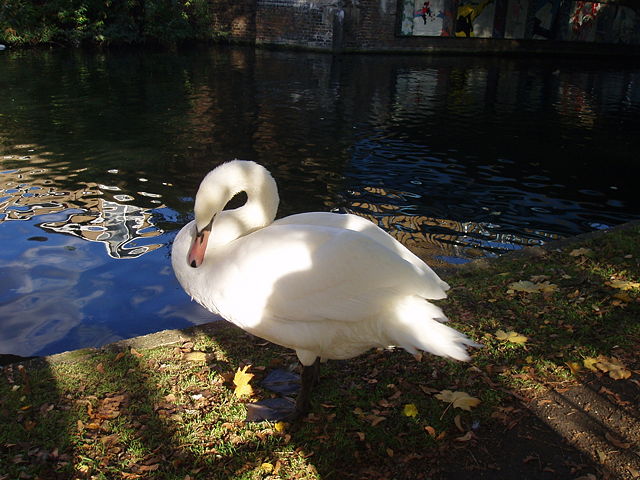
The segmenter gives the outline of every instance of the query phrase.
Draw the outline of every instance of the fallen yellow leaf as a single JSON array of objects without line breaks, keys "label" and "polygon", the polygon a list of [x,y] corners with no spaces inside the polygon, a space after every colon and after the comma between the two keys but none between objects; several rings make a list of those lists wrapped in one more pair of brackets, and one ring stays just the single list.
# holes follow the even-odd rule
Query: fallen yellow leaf
[{"label": "fallen yellow leaf", "polygon": [[631,372],[628,370],[624,368],[619,368],[617,369],[612,369],[608,372],[610,377],[616,380],[620,380],[629,378],[631,376]]},{"label": "fallen yellow leaf", "polygon": [[539,291],[540,291],[544,294],[548,294],[552,293],[558,288],[557,285],[551,283],[547,281],[537,284]]},{"label": "fallen yellow leaf", "polygon": [[271,473],[273,471],[274,467],[271,463],[266,462],[261,464],[260,468],[263,472],[267,473]]},{"label": "fallen yellow leaf", "polygon": [[588,255],[592,252],[590,249],[586,248],[580,248],[572,250],[569,254],[569,255],[574,257],[579,256],[583,256]]},{"label": "fallen yellow leaf", "polygon": [[583,362],[584,366],[588,369],[595,372],[598,371],[598,370],[595,365],[596,364],[598,360],[596,358],[592,357],[588,357],[583,360]]},{"label": "fallen yellow leaf", "polygon": [[282,433],[286,428],[286,423],[281,421],[275,423],[275,429],[278,433]]},{"label": "fallen yellow leaf", "polygon": [[570,369],[573,374],[575,374],[581,371],[582,367],[580,363],[578,362],[566,362],[567,365]]},{"label": "fallen yellow leaf", "polygon": [[405,404],[403,410],[403,415],[409,417],[413,417],[417,416],[418,412],[417,407],[413,404]]},{"label": "fallen yellow leaf", "polygon": [[584,362],[585,367],[592,371],[600,371],[609,374],[610,377],[616,380],[626,379],[630,377],[631,373],[620,360],[614,357],[607,357],[603,355],[599,355],[597,358],[589,357],[584,359],[583,364]]},{"label": "fallen yellow leaf", "polygon": [[525,281],[520,281],[509,284],[508,288],[515,291],[527,292],[528,293],[533,293],[538,291],[536,284],[530,281],[524,280]]},{"label": "fallen yellow leaf", "polygon": [[469,411],[481,403],[479,399],[471,396],[465,392],[459,391],[453,392],[449,390],[444,390],[434,396],[435,398],[446,403],[450,403],[454,408],[458,408]]},{"label": "fallen yellow leaf", "polygon": [[193,351],[184,354],[184,359],[191,362],[205,362],[206,360],[206,353],[199,351]]},{"label": "fallen yellow leaf", "polygon": [[500,329],[496,331],[495,335],[498,340],[512,342],[510,343],[522,344],[526,343],[529,338],[514,331],[506,332]]},{"label": "fallen yellow leaf", "polygon": [[607,459],[607,455],[604,451],[600,450],[596,450],[598,457],[600,463],[603,464],[605,463]]},{"label": "fallen yellow leaf", "polygon": [[549,279],[549,276],[545,275],[534,275],[530,277],[530,280],[535,283],[541,282],[545,281]]},{"label": "fallen yellow leaf", "polygon": [[235,386],[234,392],[237,397],[250,396],[253,394],[252,386],[248,384],[255,375],[247,372],[251,365],[247,365],[242,369],[238,368],[238,369],[234,376],[233,382]]},{"label": "fallen yellow leaf", "polygon": [[632,300],[632,298],[626,293],[622,292],[618,292],[614,294],[611,296],[626,303],[630,303]]},{"label": "fallen yellow leaf", "polygon": [[640,289],[640,283],[636,282],[622,280],[615,279],[606,283],[610,286],[617,289],[626,291],[627,290]]},{"label": "fallen yellow leaf", "polygon": [[536,293],[541,292],[545,294],[551,293],[557,289],[557,285],[553,284],[548,281],[541,282],[537,283],[531,281],[525,280],[511,283],[508,287],[510,290],[529,293]]},{"label": "fallen yellow leaf", "polygon": [[631,372],[625,368],[621,361],[614,357],[608,358],[603,356],[599,356],[596,365],[597,368],[602,371],[608,373],[610,377],[616,380],[625,379],[631,377]]}]

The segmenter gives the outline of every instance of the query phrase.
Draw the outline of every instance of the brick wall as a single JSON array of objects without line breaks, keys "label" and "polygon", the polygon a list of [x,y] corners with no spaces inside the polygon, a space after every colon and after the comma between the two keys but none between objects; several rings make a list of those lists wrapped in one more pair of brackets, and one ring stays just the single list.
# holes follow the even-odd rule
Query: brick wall
[{"label": "brick wall", "polygon": [[412,36],[398,35],[401,0],[210,0],[216,19],[213,27],[228,34],[230,40],[241,42],[338,52],[392,52],[457,53],[487,53],[592,54],[628,53],[640,54],[640,45],[625,45],[624,51],[611,45],[594,43],[580,45],[575,42],[565,42],[530,40],[511,40],[495,38],[472,38]]},{"label": "brick wall", "polygon": [[288,0],[256,0],[256,43],[270,45],[283,45],[323,50],[332,50],[334,46],[334,18],[339,9],[322,1]]},{"label": "brick wall", "polygon": [[212,27],[215,30],[227,35],[229,39],[237,42],[250,43],[254,43],[256,34],[255,0],[210,0],[210,5],[213,13],[214,21]]},{"label": "brick wall", "polygon": [[343,43],[343,48],[350,49],[362,48],[367,50],[383,48],[392,45],[396,40],[395,34],[397,9],[396,0],[354,0],[345,6],[345,29]]}]

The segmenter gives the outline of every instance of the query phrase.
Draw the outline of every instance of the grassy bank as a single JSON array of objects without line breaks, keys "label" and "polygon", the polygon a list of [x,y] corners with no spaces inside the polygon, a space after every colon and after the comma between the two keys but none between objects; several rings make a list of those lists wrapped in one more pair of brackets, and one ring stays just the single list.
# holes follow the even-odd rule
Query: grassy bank
[{"label": "grassy bank", "polygon": [[0,43],[17,46],[56,45],[89,46],[147,44],[173,45],[189,41],[207,41],[221,38],[224,34],[213,29],[211,4],[205,0],[130,0],[122,1],[100,0],[13,0],[0,3]]},{"label": "grassy bank", "polygon": [[[272,369],[296,364],[293,354],[229,326],[212,331],[192,330],[179,343],[152,348],[116,348],[75,352],[55,361],[35,361],[3,368],[0,377],[0,479],[35,478],[309,479],[516,478],[635,478],[640,475],[640,351],[640,229],[636,226],[559,247],[504,258],[445,277],[453,287],[449,299],[441,304],[454,324],[484,345],[467,365],[425,355],[418,359],[398,350],[376,350],[349,361],[328,363],[323,368],[310,415],[297,425],[265,422],[245,423],[246,404],[272,395],[259,382]],[[240,367],[249,365],[253,394],[241,398],[232,380]]]}]

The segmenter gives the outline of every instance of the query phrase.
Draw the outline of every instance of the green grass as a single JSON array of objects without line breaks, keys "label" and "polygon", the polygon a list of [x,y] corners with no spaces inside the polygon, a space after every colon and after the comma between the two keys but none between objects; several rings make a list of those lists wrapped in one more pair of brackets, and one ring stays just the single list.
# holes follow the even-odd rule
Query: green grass
[{"label": "green grass", "polygon": [[[353,360],[324,364],[309,417],[296,425],[281,426],[266,422],[245,424],[246,402],[270,396],[257,383],[270,369],[296,362],[293,353],[229,327],[212,336],[195,331],[190,343],[143,350],[75,352],[62,362],[37,361],[0,369],[0,478],[96,478],[222,479],[303,478],[397,478],[400,466],[405,478],[427,478],[436,458],[477,443],[460,439],[470,430],[482,435],[514,397],[534,397],[555,386],[579,383],[591,371],[572,372],[567,364],[599,355],[616,356],[631,369],[639,367],[637,347],[640,342],[640,291],[632,282],[640,282],[638,227],[611,233],[558,250],[551,249],[539,255],[503,257],[483,268],[469,268],[446,280],[453,286],[449,299],[440,303],[454,326],[483,344],[468,365],[426,355],[420,362],[399,350],[373,350]],[[251,399],[237,399],[230,381],[235,371],[244,364],[252,364],[254,395]],[[470,411],[455,409],[434,396],[444,389],[466,392],[482,401]],[[552,292],[514,292],[510,285],[521,280],[544,281],[558,286]],[[528,336],[524,344],[501,341],[494,334],[499,329]],[[406,404],[415,405],[418,415],[409,418],[402,413]],[[611,287],[611,280],[631,282],[628,290]],[[588,254],[570,255],[578,247],[589,248]],[[202,352],[201,358],[187,359],[193,352]]]}]

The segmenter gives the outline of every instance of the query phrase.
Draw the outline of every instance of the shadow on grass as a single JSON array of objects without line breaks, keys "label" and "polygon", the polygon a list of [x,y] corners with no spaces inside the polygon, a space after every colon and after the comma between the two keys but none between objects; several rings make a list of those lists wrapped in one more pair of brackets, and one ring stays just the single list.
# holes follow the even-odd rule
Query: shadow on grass
[{"label": "shadow on grass", "polygon": [[[198,328],[190,330],[178,344],[149,350],[113,349],[86,353],[72,362],[29,362],[22,368],[15,365],[3,369],[2,423],[8,427],[2,434],[2,461],[4,478],[266,478],[446,478],[572,478],[603,469],[581,451],[581,447],[567,444],[567,431],[554,430],[551,422],[543,422],[546,402],[522,404],[515,399],[495,401],[483,375],[464,375],[465,367],[429,357],[418,363],[401,351],[372,351],[352,361],[331,362],[323,369],[310,416],[298,426],[286,426],[283,432],[268,422],[244,424],[245,406],[237,400],[227,379],[239,366],[251,362],[258,378],[275,366],[285,366],[296,360],[292,354],[230,326],[218,329]],[[482,397],[485,410],[461,412],[433,399],[433,392],[445,388],[464,390]],[[414,404],[419,412],[415,418],[401,414],[405,404]],[[270,394],[256,387],[256,396],[263,398]],[[434,428],[436,440],[425,427]]]},{"label": "shadow on grass", "polygon": [[[640,310],[637,283],[640,273],[637,225],[630,225],[611,234],[591,236],[577,243],[558,244],[548,249],[536,249],[533,254],[500,259],[480,272],[467,272],[458,278],[449,311],[455,317],[470,318],[487,348],[477,355],[475,361],[487,374],[491,385],[514,393],[514,406],[497,409],[494,416],[517,433],[506,432],[503,439],[494,438],[493,456],[509,463],[508,457],[521,450],[521,437],[536,439],[562,439],[561,445],[578,454],[578,461],[572,459],[569,474],[585,470],[606,478],[635,478],[640,476],[640,453],[635,446],[640,444],[638,361],[637,345],[640,340],[640,326],[637,321]],[[604,358],[626,366],[624,375],[615,380],[610,377],[608,367],[588,369],[586,360]],[[517,471],[525,464],[538,464],[557,476],[557,462],[546,463],[555,453],[551,451],[538,463],[539,454],[525,457]],[[497,329],[525,334],[529,338],[525,344],[519,345],[496,340]],[[546,293],[513,290],[513,282],[550,283],[553,288]],[[522,414],[519,424],[512,420],[517,414]]]}]

